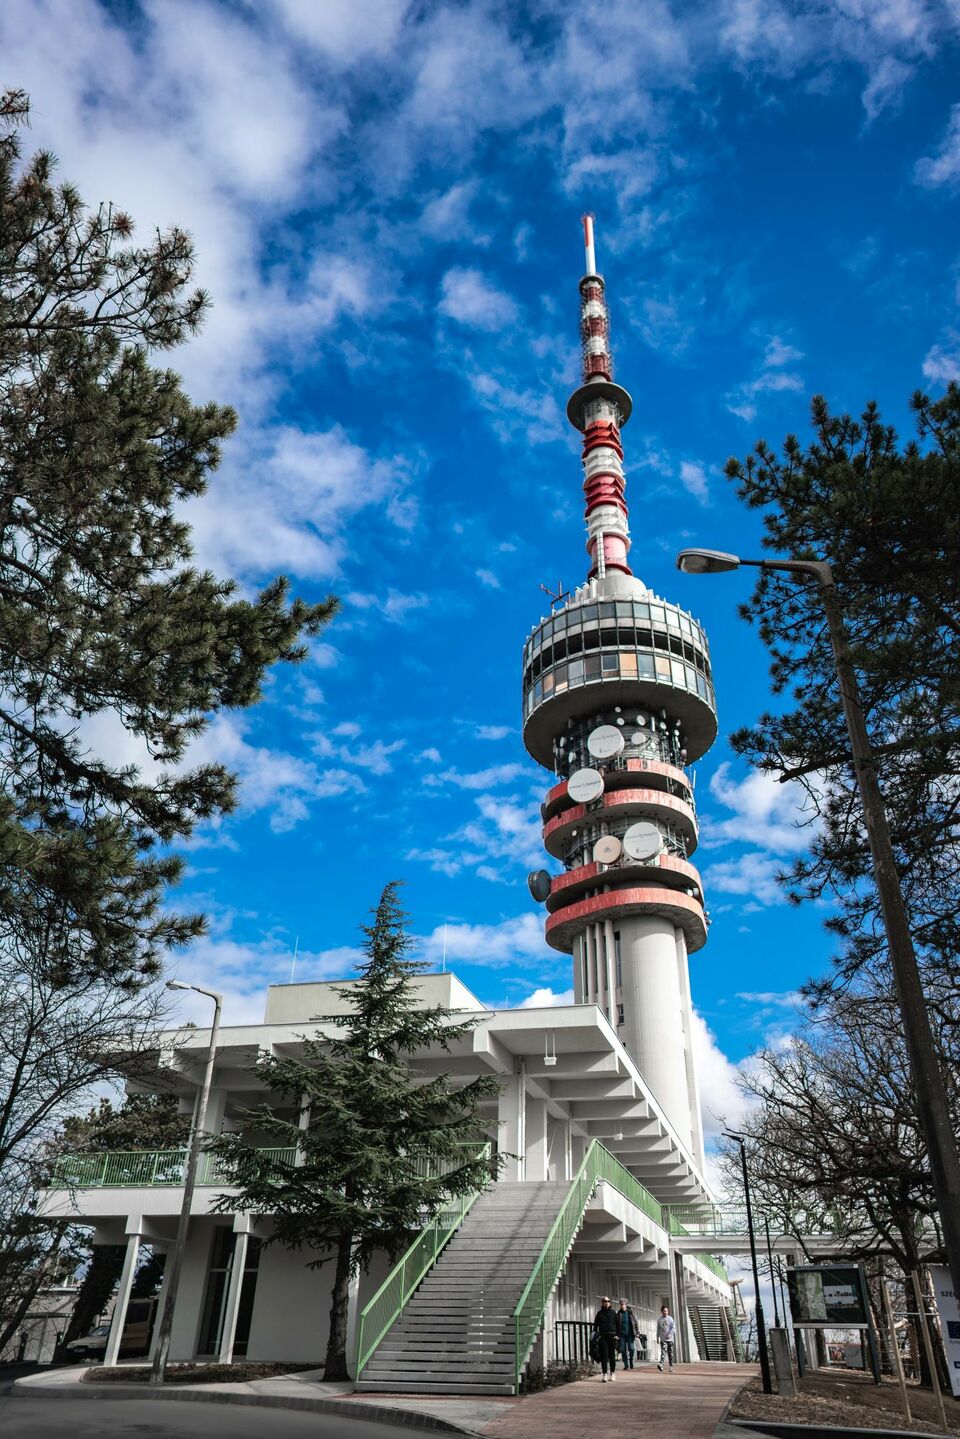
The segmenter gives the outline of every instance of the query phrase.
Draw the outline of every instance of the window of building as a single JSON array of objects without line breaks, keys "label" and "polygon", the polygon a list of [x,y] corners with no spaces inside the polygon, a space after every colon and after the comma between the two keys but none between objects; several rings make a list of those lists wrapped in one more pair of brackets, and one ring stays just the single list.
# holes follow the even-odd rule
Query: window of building
[{"label": "window of building", "polygon": [[624,1024],[625,1017],[624,1012],[624,1008],[623,1004],[618,1004],[618,1026]]}]

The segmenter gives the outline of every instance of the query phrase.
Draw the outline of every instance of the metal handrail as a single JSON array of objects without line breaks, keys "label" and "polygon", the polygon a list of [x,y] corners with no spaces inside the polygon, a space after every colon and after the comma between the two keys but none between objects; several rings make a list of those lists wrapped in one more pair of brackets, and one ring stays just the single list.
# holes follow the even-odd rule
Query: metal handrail
[{"label": "metal handrail", "polygon": [[[184,1148],[155,1151],[118,1151],[96,1152],[62,1156],[56,1160],[47,1187],[54,1190],[112,1187],[182,1187],[189,1152]],[[201,1185],[230,1184],[232,1177],[228,1161],[214,1154],[204,1153],[200,1155],[196,1184]],[[297,1148],[267,1147],[255,1151],[278,1165],[295,1165]]]},{"label": "metal handrail", "polygon": [[[400,1259],[362,1311],[359,1318],[356,1375],[358,1379],[384,1336],[400,1316],[407,1303],[484,1189],[476,1189],[458,1197],[430,1220]],[[492,1147],[488,1141],[480,1150],[476,1158],[490,1159]]]},{"label": "metal handrail", "polygon": [[594,1139],[589,1147],[545,1242],[514,1312],[515,1388],[519,1392],[520,1374],[542,1322],[547,1303],[562,1270],[581,1223],[584,1211],[599,1182],[608,1182],[663,1229],[665,1223],[662,1207],[644,1186],[598,1141]]}]

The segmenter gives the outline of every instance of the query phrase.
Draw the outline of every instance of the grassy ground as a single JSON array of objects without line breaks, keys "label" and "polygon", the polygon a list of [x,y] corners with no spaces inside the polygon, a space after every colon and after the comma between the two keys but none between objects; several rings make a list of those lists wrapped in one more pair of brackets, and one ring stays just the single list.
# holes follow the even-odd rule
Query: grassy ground
[{"label": "grassy ground", "polygon": [[[321,1364],[248,1363],[242,1360],[229,1365],[180,1363],[167,1365],[166,1382],[176,1384],[206,1384],[231,1382],[236,1383],[278,1376],[318,1368]],[[112,1367],[93,1366],[83,1375],[84,1381],[93,1383],[112,1382],[132,1383],[145,1382],[149,1379],[150,1369],[147,1365],[120,1365]]]},{"label": "grassy ground", "polygon": [[[902,1407],[899,1387],[894,1379],[885,1377],[880,1387],[874,1384],[871,1376],[851,1370],[826,1370],[808,1374],[799,1384],[799,1397],[795,1399],[763,1395],[759,1376],[751,1381],[734,1399],[729,1412],[730,1418],[835,1426],[911,1430],[921,1433],[942,1433],[935,1396],[931,1390],[907,1384],[912,1420],[908,1423]],[[949,1432],[960,1434],[960,1403],[945,1394],[944,1403]]]}]

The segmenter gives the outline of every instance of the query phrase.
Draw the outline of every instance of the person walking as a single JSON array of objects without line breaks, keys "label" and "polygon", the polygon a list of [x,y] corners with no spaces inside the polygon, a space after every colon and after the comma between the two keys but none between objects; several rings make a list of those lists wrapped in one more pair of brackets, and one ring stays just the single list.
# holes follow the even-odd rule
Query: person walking
[{"label": "person walking", "polygon": [[597,1312],[594,1320],[593,1331],[597,1339],[603,1384],[608,1381],[608,1369],[610,1382],[614,1382],[619,1323],[618,1314],[612,1307],[608,1296],[604,1296],[600,1308]]},{"label": "person walking", "polygon": [[637,1332],[632,1312],[628,1306],[625,1299],[621,1299],[617,1312],[619,1349],[623,1368],[634,1368],[634,1351]]},{"label": "person walking", "polygon": [[668,1372],[673,1373],[676,1336],[676,1324],[674,1318],[670,1315],[668,1307],[665,1303],[661,1309],[661,1313],[656,1325],[656,1339],[659,1346],[659,1360],[657,1365],[658,1371],[663,1372],[664,1362],[668,1363]]}]

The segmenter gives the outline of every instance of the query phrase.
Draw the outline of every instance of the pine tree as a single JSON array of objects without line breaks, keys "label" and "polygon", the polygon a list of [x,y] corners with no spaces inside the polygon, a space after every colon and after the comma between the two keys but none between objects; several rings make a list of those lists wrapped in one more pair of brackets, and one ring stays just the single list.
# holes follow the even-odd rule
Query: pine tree
[{"label": "pine tree", "polygon": [[[303,658],[302,636],[316,633],[333,612],[333,601],[313,606],[290,597],[287,581],[278,578],[254,599],[237,598],[235,583],[194,569],[182,504],[203,494],[237,417],[223,404],[193,405],[174,372],[151,364],[151,357],[185,342],[203,321],[210,299],[190,286],[194,255],[188,235],[176,228],[138,247],[130,217],[108,205],[88,210],[72,185],[54,183],[55,160],[47,153],[21,163],[18,130],[27,116],[27,100],[19,91],[0,100],[0,942],[28,927],[42,934],[56,972],[96,971],[130,982],[158,971],[164,950],[198,935],[201,919],[162,910],[161,900],[182,869],[167,845],[189,835],[198,822],[228,812],[236,802],[235,777],[220,763],[185,767],[188,746],[220,709],[253,705],[271,664]],[[96,749],[89,725],[102,719],[139,741],[156,772],[148,776]]]},{"label": "pine tree", "polygon": [[483,1076],[455,1089],[444,1075],[430,1079],[417,1073],[412,1057],[421,1050],[447,1051],[476,1021],[452,1019],[448,1009],[418,1007],[413,981],[426,967],[408,957],[409,943],[394,881],[385,886],[369,926],[363,926],[365,959],[358,982],[334,988],[350,1009],[333,1021],[339,1031],[324,1041],[304,1038],[304,1060],[270,1056],[256,1065],[256,1075],[272,1091],[273,1101],[245,1114],[247,1124],[279,1146],[300,1148],[299,1166],[278,1171],[238,1136],[223,1136],[211,1146],[234,1169],[239,1192],[219,1199],[220,1211],[249,1210],[273,1218],[273,1239],[290,1248],[316,1251],[309,1268],[335,1259],[325,1379],[347,1378],[346,1343],[349,1281],[379,1250],[395,1260],[426,1221],[452,1197],[483,1186],[491,1176],[491,1160],[479,1157],[482,1140],[477,1106],[500,1089],[495,1076]]},{"label": "pine tree", "polygon": [[[918,392],[912,399],[919,439],[903,445],[872,402],[859,419],[832,414],[823,396],[814,397],[811,407],[814,440],[806,448],[791,434],[779,455],[761,440],[744,463],[731,458],[726,469],[748,507],[764,510],[765,547],[782,556],[825,557],[833,568],[882,787],[918,959],[931,979],[956,983],[960,954],[960,699],[960,388],[954,383],[937,402]],[[769,648],[774,691],[791,697],[788,707],[731,736],[734,749],[782,779],[796,779],[808,790],[810,815],[817,818],[809,855],[798,860],[783,882],[791,900],[831,898],[837,907],[827,926],[840,940],[837,981],[843,986],[869,970],[884,983],[887,950],[823,611],[816,589],[775,573],[761,573],[752,602],[741,609]],[[811,995],[826,995],[822,984],[810,986]]]}]

